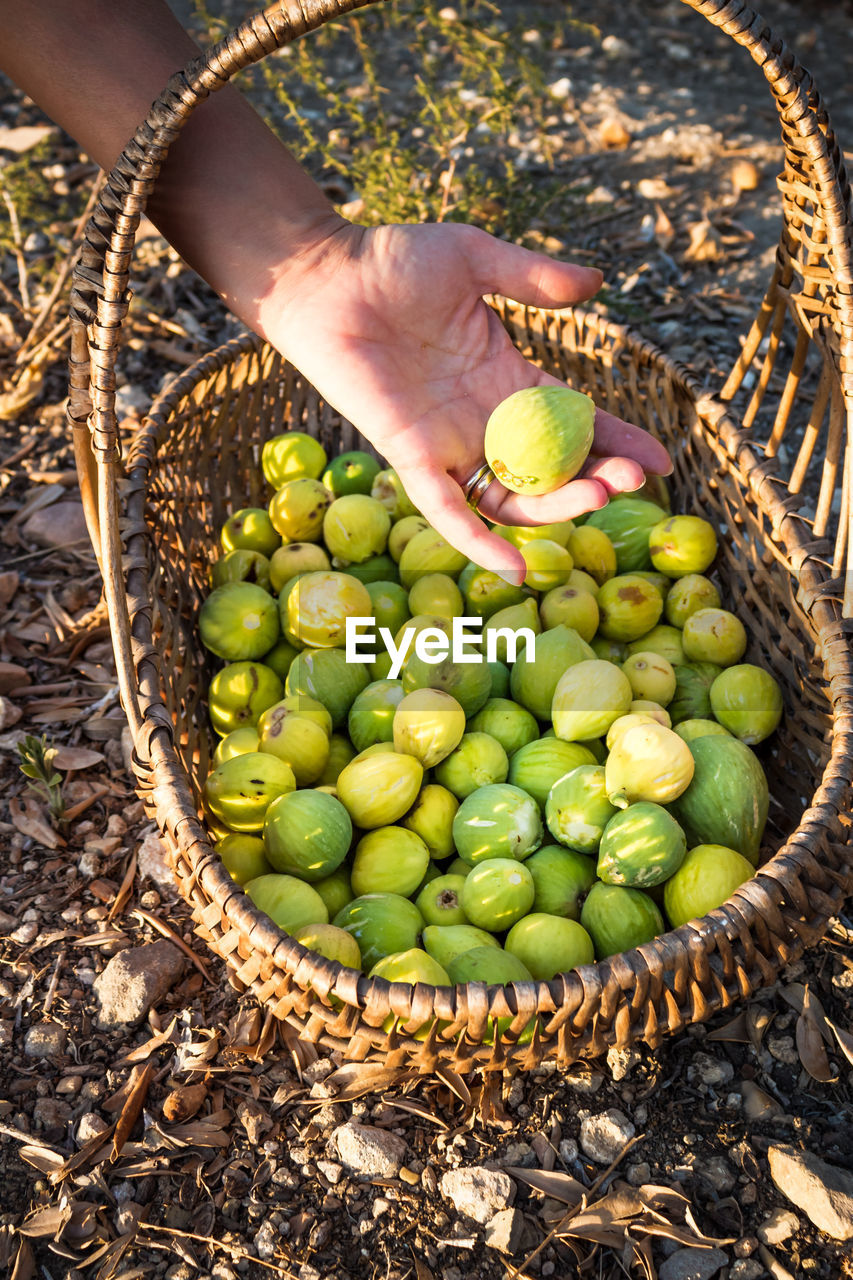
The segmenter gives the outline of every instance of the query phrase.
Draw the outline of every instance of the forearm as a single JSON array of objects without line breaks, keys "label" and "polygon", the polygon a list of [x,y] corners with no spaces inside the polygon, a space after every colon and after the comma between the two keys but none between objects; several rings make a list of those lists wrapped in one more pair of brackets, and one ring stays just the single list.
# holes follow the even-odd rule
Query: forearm
[{"label": "forearm", "polygon": [[[248,325],[263,330],[263,302],[279,276],[343,223],[317,185],[305,173],[237,90],[228,85],[199,106],[170,150],[147,211],[169,241]],[[13,0],[0,0],[0,66],[107,171],[111,167],[171,75],[199,50],[163,0]]]}]

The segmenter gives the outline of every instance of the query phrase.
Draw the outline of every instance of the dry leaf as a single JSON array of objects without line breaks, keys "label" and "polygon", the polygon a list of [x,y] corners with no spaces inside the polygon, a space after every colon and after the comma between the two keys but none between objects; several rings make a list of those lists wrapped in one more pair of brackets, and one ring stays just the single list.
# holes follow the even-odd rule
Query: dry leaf
[{"label": "dry leaf", "polygon": [[25,668],[12,662],[0,661],[0,694],[6,695],[12,691],[22,690],[31,684],[31,680],[29,674]]},{"label": "dry leaf", "polygon": [[34,839],[39,843],[51,849],[64,847],[66,843],[50,825],[44,808],[30,797],[10,798],[8,805],[10,816],[14,825],[21,833]]},{"label": "dry leaf", "polygon": [[748,160],[738,160],[733,164],[730,175],[732,184],[738,192],[755,190],[758,186],[761,178],[760,172],[755,164]]},{"label": "dry leaf", "polygon": [[50,1206],[37,1210],[18,1227],[19,1234],[37,1239],[51,1236],[54,1240],[58,1240],[64,1229],[71,1220],[72,1216],[72,1207],[67,1204],[62,1207],[56,1206]]},{"label": "dry leaf", "polygon": [[118,1157],[134,1126],[145,1101],[154,1071],[154,1065],[149,1061],[144,1066],[132,1068],[130,1080],[132,1084],[117,1121],[113,1138],[112,1157],[113,1161]]},{"label": "dry leaf", "polygon": [[49,1174],[57,1172],[63,1165],[64,1157],[57,1152],[42,1146],[23,1145],[17,1149],[19,1157],[43,1173]]},{"label": "dry leaf", "polygon": [[0,608],[5,608],[12,600],[17,592],[20,581],[20,575],[15,571],[9,571],[0,573]]},{"label": "dry leaf", "polygon": [[15,725],[22,717],[22,710],[9,699],[0,694],[0,732],[5,731]]},{"label": "dry leaf", "polygon": [[685,260],[691,262],[714,261],[720,259],[723,255],[722,239],[719,233],[708,220],[704,220],[697,223],[689,224],[688,229],[690,240],[684,255]]},{"label": "dry leaf", "polygon": [[58,768],[67,771],[86,769],[106,760],[102,753],[92,749],[79,746],[70,746],[60,745],[57,749],[52,763]]},{"label": "dry leaf", "polygon": [[828,1024],[832,1031],[842,1052],[850,1064],[853,1065],[853,1034],[840,1028],[834,1023],[828,1020]]},{"label": "dry leaf", "polygon": [[789,1005],[799,1013],[803,1012],[807,1005],[809,1013],[821,1032],[824,1041],[828,1048],[834,1048],[834,1039],[823,1007],[818,997],[811,992],[808,986],[800,983],[789,983],[780,993]]},{"label": "dry leaf", "polygon": [[806,987],[803,1008],[796,1025],[796,1043],[801,1062],[808,1074],[818,1081],[827,1082],[834,1078],[825,1047],[821,1029],[811,1009],[808,987]]},{"label": "dry leaf", "polygon": [[326,1077],[325,1084],[334,1091],[334,1100],[341,1102],[350,1101],[391,1086],[400,1085],[404,1082],[415,1077],[417,1073],[400,1069],[365,1063],[347,1063]]},{"label": "dry leaf", "polygon": [[164,1120],[168,1123],[179,1123],[187,1121],[197,1114],[207,1097],[208,1089],[204,1082],[191,1085],[179,1086],[169,1093],[163,1103],[162,1109]]},{"label": "dry leaf", "polygon": [[41,394],[44,384],[44,371],[47,363],[53,354],[49,347],[31,359],[24,369],[17,383],[7,392],[0,394],[0,420],[7,421],[16,417]]},{"label": "dry leaf", "polygon": [[434,1124],[446,1131],[450,1127],[447,1122],[428,1106],[412,1099],[384,1094],[381,1101],[387,1105],[412,1114],[426,1121]]},{"label": "dry leaf", "polygon": [[10,1280],[31,1280],[35,1275],[35,1257],[31,1245],[27,1239],[21,1239],[19,1248]]},{"label": "dry leaf", "polygon": [[764,1035],[774,1019],[775,1015],[762,1006],[757,1005],[748,1007],[746,1013],[747,1031],[749,1040],[756,1052],[760,1051],[761,1046]]},{"label": "dry leaf", "polygon": [[439,1063],[435,1069],[436,1076],[443,1081],[450,1090],[462,1101],[466,1108],[472,1105],[471,1093],[463,1078],[450,1068]]},{"label": "dry leaf", "polygon": [[516,1167],[506,1167],[505,1172],[510,1176],[523,1182],[547,1196],[573,1206],[580,1203],[587,1191],[584,1185],[570,1175],[557,1171],[549,1171]]},{"label": "dry leaf", "polygon": [[612,116],[606,118],[600,123],[598,133],[603,146],[607,149],[623,149],[629,145],[632,139],[632,135],[618,117]]},{"label": "dry leaf", "polygon": [[732,1019],[723,1026],[708,1033],[707,1040],[740,1043],[749,1043],[750,1039],[747,1023],[746,1011],[741,1011]]}]

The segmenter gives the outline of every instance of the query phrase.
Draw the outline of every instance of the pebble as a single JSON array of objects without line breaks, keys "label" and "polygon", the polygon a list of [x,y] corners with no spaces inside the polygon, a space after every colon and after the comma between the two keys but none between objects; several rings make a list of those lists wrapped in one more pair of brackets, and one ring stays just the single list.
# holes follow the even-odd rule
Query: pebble
[{"label": "pebble", "polygon": [[61,1056],[64,1052],[67,1041],[67,1033],[65,1028],[54,1022],[48,1021],[31,1026],[27,1031],[24,1041],[24,1052],[27,1057],[34,1058],[51,1058]]},{"label": "pebble", "polygon": [[174,896],[175,892],[175,876],[168,864],[162,840],[157,832],[151,832],[144,837],[137,851],[137,870],[140,875],[150,880]]},{"label": "pebble", "polygon": [[187,961],[181,952],[166,939],[121,951],[110,960],[92,986],[100,1004],[95,1024],[102,1030],[108,1030],[121,1026],[132,1026],[141,1022],[148,1010],[167,994],[183,975]]},{"label": "pebble", "polygon": [[713,1188],[719,1195],[724,1195],[732,1190],[736,1182],[736,1175],[729,1161],[724,1156],[711,1156],[701,1160],[697,1167],[698,1172]]},{"label": "pebble", "polygon": [[558,1150],[560,1159],[566,1164],[572,1164],[578,1157],[579,1151],[577,1142],[573,1139],[567,1138],[560,1140]]},{"label": "pebble", "polygon": [[488,1222],[486,1226],[484,1239],[486,1245],[500,1252],[510,1256],[514,1255],[518,1250],[524,1223],[523,1214],[516,1208],[506,1208],[495,1214]]},{"label": "pebble", "polygon": [[759,1241],[768,1246],[774,1246],[786,1242],[799,1228],[799,1219],[792,1211],[782,1208],[777,1208],[761,1223],[756,1232]]},{"label": "pebble", "polygon": [[370,1177],[396,1177],[409,1151],[403,1138],[384,1129],[348,1122],[334,1130],[330,1140],[337,1152],[342,1164],[358,1174]]},{"label": "pebble", "polygon": [[35,921],[29,921],[22,924],[9,935],[10,941],[18,945],[27,946],[33,942],[38,935],[39,927]]},{"label": "pebble", "polygon": [[78,1146],[82,1146],[91,1139],[107,1132],[110,1126],[101,1116],[94,1112],[86,1112],[80,1118],[77,1125],[75,1139]]},{"label": "pebble", "polygon": [[631,1186],[640,1186],[648,1184],[651,1178],[651,1170],[648,1162],[640,1162],[627,1167],[627,1180]]},{"label": "pebble", "polygon": [[504,1153],[498,1158],[501,1165],[520,1167],[532,1167],[536,1165],[536,1155],[532,1147],[527,1142],[512,1142],[507,1147]]},{"label": "pebble", "polygon": [[783,1110],[778,1102],[753,1082],[748,1080],[743,1080],[739,1085],[743,1100],[744,1111],[747,1119],[754,1122],[773,1118],[782,1114]]},{"label": "pebble", "polygon": [[822,1160],[809,1151],[801,1151],[787,1144],[772,1145],[768,1151],[771,1176],[776,1187],[795,1205],[806,1213],[814,1225],[835,1239],[842,1240],[853,1239],[853,1174]]},{"label": "pebble", "polygon": [[687,1071],[687,1078],[689,1082],[694,1084],[698,1083],[707,1087],[718,1087],[732,1080],[734,1073],[733,1065],[726,1060],[715,1058],[703,1052],[699,1052],[694,1055],[690,1066]]},{"label": "pebble", "polygon": [[764,1264],[755,1258],[737,1259],[729,1268],[729,1280],[758,1280],[766,1274]]},{"label": "pebble", "polygon": [[33,513],[23,524],[22,531],[25,538],[44,547],[64,547],[72,543],[78,543],[89,540],[82,502],[73,500],[60,500]]},{"label": "pebble", "polygon": [[515,1184],[507,1174],[500,1170],[492,1170],[479,1166],[446,1171],[439,1180],[439,1187],[442,1195],[451,1201],[458,1212],[479,1223],[485,1224],[501,1210],[511,1206],[515,1197]]},{"label": "pebble", "polygon": [[580,1128],[580,1146],[587,1156],[598,1163],[608,1165],[617,1157],[627,1142],[635,1135],[635,1126],[620,1109],[611,1108],[597,1115],[587,1116],[582,1121]]},{"label": "pebble", "polygon": [[254,1246],[259,1258],[266,1261],[271,1260],[275,1254],[280,1236],[280,1232],[269,1220],[265,1220],[260,1227],[254,1238]]},{"label": "pebble", "polygon": [[782,1036],[780,1037],[768,1037],[767,1048],[772,1057],[783,1064],[794,1067],[800,1064],[799,1056],[795,1046],[794,1039],[790,1036]]},{"label": "pebble", "polygon": [[33,1109],[33,1117],[38,1126],[44,1129],[64,1128],[70,1117],[71,1109],[69,1104],[61,1100],[49,1097],[45,1097],[36,1099]]},{"label": "pebble", "polygon": [[622,1048],[611,1047],[607,1053],[607,1064],[614,1081],[618,1082],[624,1079],[641,1059],[639,1052],[632,1047]]},{"label": "pebble", "polygon": [[331,1185],[337,1185],[340,1181],[343,1175],[343,1167],[338,1163],[323,1159],[318,1159],[316,1163],[317,1169],[327,1180]]},{"label": "pebble", "polygon": [[659,1270],[659,1280],[711,1280],[728,1261],[726,1253],[719,1249],[679,1248],[664,1261]]}]

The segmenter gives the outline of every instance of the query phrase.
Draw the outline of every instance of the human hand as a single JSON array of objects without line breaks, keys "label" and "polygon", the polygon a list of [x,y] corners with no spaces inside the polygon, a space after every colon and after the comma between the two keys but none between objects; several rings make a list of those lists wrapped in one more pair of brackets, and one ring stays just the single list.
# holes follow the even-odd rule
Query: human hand
[{"label": "human hand", "polygon": [[[376,448],[396,470],[409,495],[433,526],[450,542],[483,566],[519,583],[527,570],[520,552],[490,530],[467,505],[461,487],[482,460],[486,418],[500,401],[523,387],[561,383],[523,358],[482,296],[494,292],[534,306],[561,307],[590,297],[602,283],[599,270],[561,263],[494,238],[475,228],[459,224],[363,227],[341,222],[295,264],[287,263],[258,310],[265,335]],[[533,525],[566,519],[605,505],[611,495],[640,488],[646,472],[666,475],[672,468],[665,449],[644,431],[598,409],[592,451],[579,476],[553,493],[532,497],[517,495],[493,481],[479,504],[479,514],[499,524]]]}]

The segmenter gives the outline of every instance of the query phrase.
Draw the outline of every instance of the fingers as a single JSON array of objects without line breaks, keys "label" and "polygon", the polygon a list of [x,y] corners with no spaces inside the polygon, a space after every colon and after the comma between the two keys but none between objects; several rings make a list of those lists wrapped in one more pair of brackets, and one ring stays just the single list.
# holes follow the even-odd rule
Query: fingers
[{"label": "fingers", "polygon": [[633,492],[642,487],[646,479],[644,470],[634,459],[626,457],[597,457],[590,455],[579,476],[588,480],[593,479],[605,487],[609,497],[615,494]]},{"label": "fingers", "polygon": [[528,526],[567,520],[589,511],[598,509],[608,504],[609,494],[606,485],[596,478],[576,479],[548,494],[533,496],[523,496],[508,491],[496,482],[490,486],[479,505],[480,514],[500,524],[524,525]]},{"label": "fingers", "polygon": [[482,293],[498,293],[521,303],[543,307],[562,307],[591,298],[601,286],[603,275],[599,269],[559,262],[544,255],[495,238],[478,230],[471,238],[469,262]]},{"label": "fingers", "polygon": [[497,574],[512,585],[521,585],[527,570],[523,557],[517,549],[496,534],[491,534],[482,521],[468,506],[459,485],[446,473],[430,467],[422,470],[407,470],[398,466],[397,470],[404,487],[408,493],[415,495],[418,506],[427,520],[448,542],[480,566]]},{"label": "fingers", "polygon": [[626,422],[603,410],[597,408],[595,418],[595,431],[593,449],[596,455],[606,455],[632,459],[647,473],[669,475],[674,468],[665,448],[646,431]]}]

